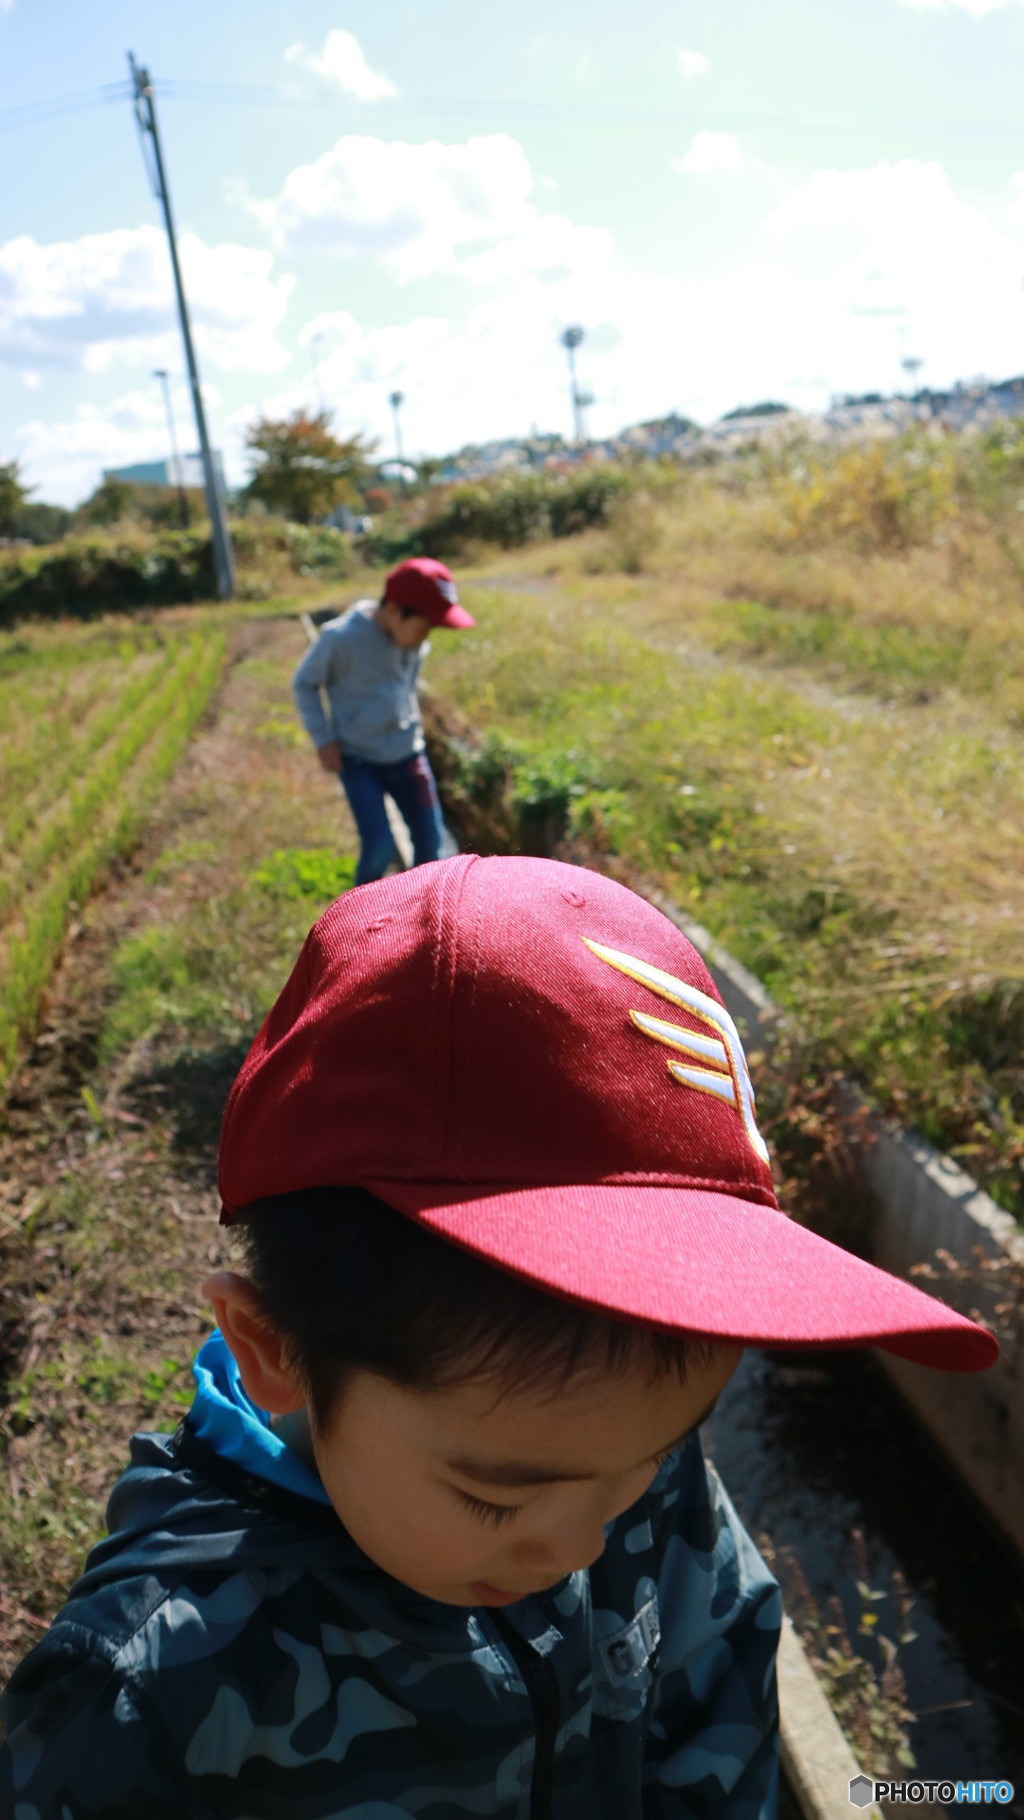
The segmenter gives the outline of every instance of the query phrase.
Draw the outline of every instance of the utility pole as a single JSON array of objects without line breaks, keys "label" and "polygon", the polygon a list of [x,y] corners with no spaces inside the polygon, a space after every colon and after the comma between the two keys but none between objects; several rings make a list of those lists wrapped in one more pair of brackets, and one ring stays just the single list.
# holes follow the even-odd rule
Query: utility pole
[{"label": "utility pole", "polygon": [[172,456],[178,494],[181,523],[183,529],[188,529],[190,524],[190,510],[184,484],[182,463],[178,449],[169,382],[169,375],[167,369],[154,369],[153,374],[161,383],[164,398]]},{"label": "utility pole", "polygon": [[570,385],[574,427],[574,442],[579,445],[583,440],[582,407],[584,400],[578,389],[575,362],[575,351],[584,339],[584,329],[578,325],[570,325],[563,331],[560,339],[567,352],[570,378]]},{"label": "utility pole", "polygon": [[171,205],[156,117],[152,84],[148,70],[137,65],[133,53],[128,52],[133,87],[136,117],[140,132],[151,137],[154,157],[154,189],[163,209],[203,469],[207,507],[211,523],[218,599],[230,599],[235,591],[234,557],[208,435],[185,295],[178,257]]},{"label": "utility pole", "polygon": [[316,344],[321,336],[321,331],[317,330],[309,337],[308,348],[311,368],[319,410],[321,417],[326,416],[326,407],[321,382],[319,364],[316,353]]}]

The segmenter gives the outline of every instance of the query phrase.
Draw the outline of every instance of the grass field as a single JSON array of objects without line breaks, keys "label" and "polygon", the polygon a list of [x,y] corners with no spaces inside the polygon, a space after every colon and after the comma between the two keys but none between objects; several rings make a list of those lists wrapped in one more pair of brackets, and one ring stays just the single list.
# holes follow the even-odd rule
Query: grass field
[{"label": "grass field", "polygon": [[[148,768],[128,775],[112,823],[125,831],[87,901],[83,885],[63,959],[40,1004],[42,1021],[35,1042],[22,1042],[22,1059],[10,1084],[0,1142],[0,1681],[61,1600],[103,1518],[106,1493],[137,1427],[173,1427],[190,1395],[189,1361],[210,1321],[198,1285],[212,1262],[227,1259],[229,1247],[216,1228],[215,1149],[222,1103],[243,1051],[319,910],[352,880],[351,841],[337,786],[317,768],[289,704],[288,680],[304,639],[295,617],[222,616],[212,632],[206,609],[188,613],[155,642],[150,628],[64,632],[26,641],[40,659],[15,672],[53,716],[68,703],[66,739],[85,743],[106,702],[123,699],[146,676],[156,693],[186,682],[205,652],[221,677],[215,693],[189,698],[193,735],[169,780]],[[57,775],[40,795],[40,813],[26,839],[40,840],[43,795],[57,809]],[[134,723],[129,708],[101,751],[115,750]],[[129,853],[123,807],[130,802],[135,843]],[[162,752],[160,731],[139,752]]]},{"label": "grass field", "polygon": [[667,501],[639,499],[635,527],[624,518],[604,532],[515,552],[476,568],[467,595],[481,626],[476,636],[435,639],[433,684],[484,737],[483,748],[465,758],[466,785],[505,762],[519,796],[561,807],[584,843],[658,884],[729,946],[795,1015],[821,1062],[854,1071],[891,1111],[958,1156],[1011,1211],[1024,1210],[1024,980],[1019,933],[1024,907],[1024,682],[1016,655],[1024,613],[1020,585],[999,554],[982,545],[973,580],[951,578],[948,548],[930,543],[906,552],[794,549],[767,534],[763,495],[734,495],[716,478],[695,478]]},{"label": "grass field", "polygon": [[[1024,684],[1017,667],[1021,581],[993,535],[968,543],[963,527],[898,548],[792,534],[777,483],[708,474],[624,496],[604,529],[463,565],[477,633],[436,636],[428,672],[439,701],[460,709],[474,736],[456,756],[460,789],[485,797],[497,778],[521,818],[563,818],[580,851],[660,885],[765,979],[828,1059],[854,1067],[888,1105],[960,1155],[1006,1204],[1020,1208],[1024,1007],[1020,950]],[[352,833],[335,784],[317,768],[289,701],[289,676],[304,646],[295,617],[270,601],[228,614],[205,607],[140,619],[22,629],[0,637],[0,810],[6,837],[0,876],[0,1055],[11,1076],[0,1145],[0,1444],[0,1678],[40,1631],[103,1525],[103,1501],[135,1428],[173,1426],[191,1395],[188,1363],[209,1320],[197,1285],[230,1251],[216,1224],[214,1157],[221,1106],[239,1059],[317,912],[352,879]],[[335,599],[375,591],[375,575],[340,584]]]}]

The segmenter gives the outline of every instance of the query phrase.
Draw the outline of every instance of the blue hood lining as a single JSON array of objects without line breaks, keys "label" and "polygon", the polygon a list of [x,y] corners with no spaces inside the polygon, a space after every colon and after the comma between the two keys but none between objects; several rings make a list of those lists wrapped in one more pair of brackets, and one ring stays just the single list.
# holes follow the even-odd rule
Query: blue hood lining
[{"label": "blue hood lining", "polygon": [[286,1445],[270,1426],[270,1414],[253,1404],[242,1384],[236,1362],[219,1330],[215,1330],[201,1347],[192,1368],[198,1389],[187,1421],[192,1431],[221,1457],[281,1488],[330,1507],[330,1501],[318,1475]]}]

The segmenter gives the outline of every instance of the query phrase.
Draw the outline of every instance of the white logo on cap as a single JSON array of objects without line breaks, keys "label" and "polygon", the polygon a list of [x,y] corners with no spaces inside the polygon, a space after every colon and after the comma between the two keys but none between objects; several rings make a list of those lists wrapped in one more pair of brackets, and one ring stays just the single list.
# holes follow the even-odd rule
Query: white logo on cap
[{"label": "white logo on cap", "polygon": [[433,577],[436,587],[450,604],[458,604],[458,598],[455,585],[452,581],[437,577]]},{"label": "white logo on cap", "polygon": [[713,1038],[631,1009],[631,1021],[645,1034],[675,1050],[699,1059],[704,1067],[672,1060],[667,1065],[672,1076],[683,1084],[733,1105],[739,1112],[747,1140],[761,1161],[769,1162],[768,1150],[755,1122],[753,1090],[739,1034],[727,1010],[710,996],[652,965],[583,937],[586,946],[602,961],[688,1012],[718,1033]]}]

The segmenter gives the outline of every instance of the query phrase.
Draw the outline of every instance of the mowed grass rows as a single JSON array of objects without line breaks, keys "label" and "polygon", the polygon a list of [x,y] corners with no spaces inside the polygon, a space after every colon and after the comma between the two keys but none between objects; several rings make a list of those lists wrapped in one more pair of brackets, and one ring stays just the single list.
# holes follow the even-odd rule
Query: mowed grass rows
[{"label": "mowed grass rows", "polygon": [[61,629],[25,632],[7,643],[0,660],[0,799],[0,1085],[9,1076],[24,1043],[34,1030],[45,986],[73,916],[113,857],[130,847],[157,792],[169,776],[221,673],[227,634],[216,625]]}]

